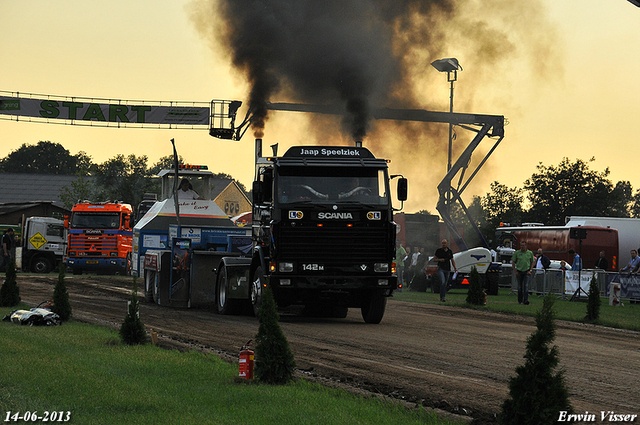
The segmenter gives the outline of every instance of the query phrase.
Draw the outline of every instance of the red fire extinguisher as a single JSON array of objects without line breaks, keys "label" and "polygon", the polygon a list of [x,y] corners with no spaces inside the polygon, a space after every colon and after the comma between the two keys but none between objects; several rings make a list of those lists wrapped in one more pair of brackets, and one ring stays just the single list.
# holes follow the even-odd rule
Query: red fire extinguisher
[{"label": "red fire extinguisher", "polygon": [[242,348],[239,357],[239,377],[249,380],[253,380],[254,358],[254,352],[248,348],[251,341],[250,339]]}]

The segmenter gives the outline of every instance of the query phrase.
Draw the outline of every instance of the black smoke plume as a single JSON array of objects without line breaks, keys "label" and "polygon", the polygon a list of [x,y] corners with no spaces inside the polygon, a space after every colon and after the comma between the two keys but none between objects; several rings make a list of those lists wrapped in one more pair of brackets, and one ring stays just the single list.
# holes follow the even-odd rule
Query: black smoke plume
[{"label": "black smoke plume", "polygon": [[[448,109],[447,77],[430,66],[432,60],[456,56],[464,68],[456,85],[455,111],[504,115],[512,122],[517,121],[521,103],[537,101],[538,87],[562,81],[562,41],[556,26],[549,19],[542,0],[517,1],[505,0],[192,0],[191,17],[217,54],[223,53],[250,84],[249,104],[254,114],[253,129],[256,136],[261,137],[268,115],[267,102],[292,102],[340,106],[344,110],[343,133],[352,139],[361,140],[367,134],[366,144],[381,156],[391,158],[414,183],[414,190],[423,192],[412,198],[423,204],[431,197],[446,168],[448,128],[445,124],[371,120],[371,111],[377,107],[414,108],[443,111]],[[308,113],[307,118],[318,140],[328,144],[343,143],[335,133],[335,118]],[[460,136],[453,145],[454,159],[465,147],[465,130],[455,127],[454,132]]]},{"label": "black smoke plume", "polygon": [[413,19],[423,22],[430,20],[427,16],[437,10],[438,17],[451,12],[453,7],[448,0],[429,1],[421,0],[388,1],[378,0],[219,0],[217,9],[225,25],[217,38],[228,47],[234,66],[245,73],[251,85],[249,104],[254,113],[253,129],[259,133],[263,128],[268,114],[265,105],[276,94],[284,93],[293,100],[306,103],[341,104],[347,113],[344,124],[354,139],[361,140],[369,129],[371,107],[387,103],[403,83],[403,56],[413,43],[424,42],[426,37],[418,32]]}]

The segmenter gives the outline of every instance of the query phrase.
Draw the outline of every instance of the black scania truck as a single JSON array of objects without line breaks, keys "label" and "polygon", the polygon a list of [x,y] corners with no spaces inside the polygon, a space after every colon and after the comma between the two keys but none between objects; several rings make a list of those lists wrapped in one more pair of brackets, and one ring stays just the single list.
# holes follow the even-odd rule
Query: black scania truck
[{"label": "black scania truck", "polygon": [[[269,285],[279,308],[301,305],[308,314],[346,318],[349,308],[360,308],[365,322],[378,324],[384,315],[387,299],[398,285],[394,259],[396,234],[390,188],[390,178],[386,160],[377,158],[365,147],[305,146],[292,147],[280,158],[274,150],[273,157],[262,157],[262,142],[259,138],[256,142],[256,170],[253,192],[252,252],[246,257],[224,257],[218,267],[216,293],[218,313],[227,314],[249,301],[256,315],[261,303],[263,288]],[[407,180],[399,177],[396,195],[401,202],[407,199]]]}]

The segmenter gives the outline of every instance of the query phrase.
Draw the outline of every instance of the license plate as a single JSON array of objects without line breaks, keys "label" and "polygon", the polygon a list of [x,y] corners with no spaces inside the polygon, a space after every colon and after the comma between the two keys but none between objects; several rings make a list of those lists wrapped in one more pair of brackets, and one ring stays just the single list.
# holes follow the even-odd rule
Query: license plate
[{"label": "license plate", "polygon": [[86,261],[87,264],[98,264],[98,261]]},{"label": "license plate", "polygon": [[324,265],[322,264],[313,263],[310,263],[306,264],[302,264],[302,270],[307,271],[324,271]]}]

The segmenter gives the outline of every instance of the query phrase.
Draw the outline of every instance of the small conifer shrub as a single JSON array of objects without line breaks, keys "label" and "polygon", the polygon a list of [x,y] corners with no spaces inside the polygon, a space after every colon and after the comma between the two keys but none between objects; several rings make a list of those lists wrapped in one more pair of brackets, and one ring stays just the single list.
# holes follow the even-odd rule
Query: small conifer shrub
[{"label": "small conifer shrub", "polygon": [[69,300],[69,295],[66,288],[65,279],[65,265],[61,262],[58,267],[59,271],[58,279],[54,288],[53,301],[51,308],[52,312],[56,313],[62,321],[68,321],[72,314],[72,309]]},{"label": "small conifer shrub", "polygon": [[594,274],[591,280],[588,293],[587,312],[585,320],[590,322],[597,321],[599,318],[601,302],[600,293],[597,280],[595,274]]},{"label": "small conifer shrub", "polygon": [[474,265],[471,271],[468,279],[469,281],[469,286],[466,301],[468,304],[477,305],[485,305],[485,293],[482,286],[479,273]]},{"label": "small conifer shrub", "polygon": [[277,311],[277,307],[271,290],[268,286],[263,289],[263,294],[262,301],[259,312],[259,328],[256,337],[256,348],[255,375],[258,380],[270,384],[286,384],[292,379],[295,366],[295,362],[287,340],[278,322],[279,318]]},{"label": "small conifer shrub", "polygon": [[15,261],[11,260],[8,265],[5,274],[5,280],[0,289],[0,306],[5,306],[10,307],[15,306],[19,304],[21,300],[19,293],[19,288],[17,285]]},{"label": "small conifer shrub", "polygon": [[123,342],[130,345],[145,344],[146,342],[146,334],[144,325],[139,316],[139,303],[137,295],[137,280],[135,276],[133,279],[133,287],[128,308],[128,312],[119,330],[120,335]]},{"label": "small conifer shrub", "polygon": [[503,402],[500,418],[501,425],[539,425],[556,423],[561,411],[565,411],[569,414],[573,413],[573,409],[568,398],[568,391],[565,385],[564,370],[554,372],[559,362],[558,346],[551,346],[555,336],[556,328],[553,307],[555,299],[551,293],[544,298],[542,309],[536,313],[536,323],[537,329],[527,339],[525,358],[525,364],[516,368],[516,376],[509,379],[509,398]]}]

